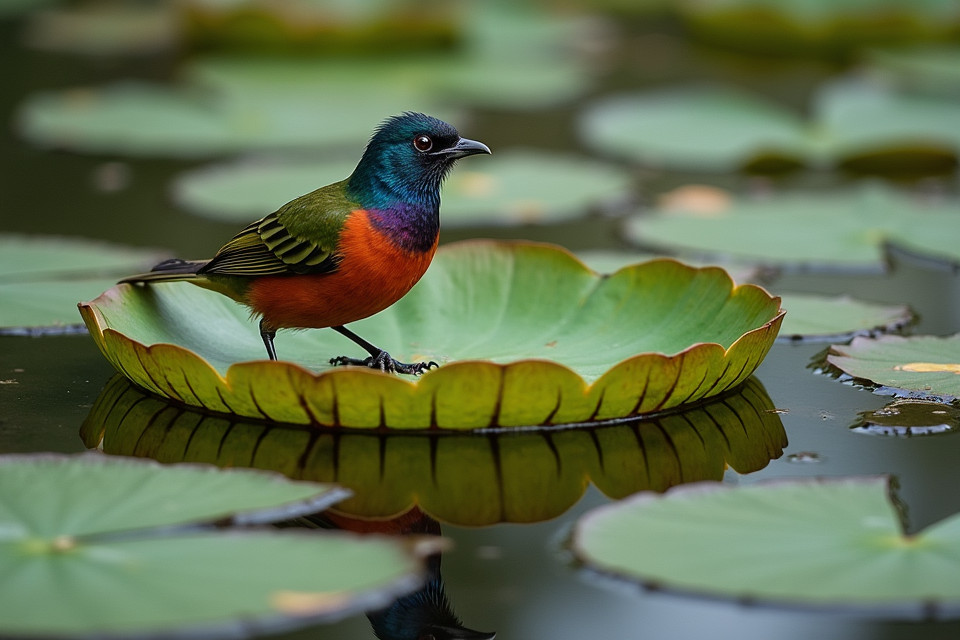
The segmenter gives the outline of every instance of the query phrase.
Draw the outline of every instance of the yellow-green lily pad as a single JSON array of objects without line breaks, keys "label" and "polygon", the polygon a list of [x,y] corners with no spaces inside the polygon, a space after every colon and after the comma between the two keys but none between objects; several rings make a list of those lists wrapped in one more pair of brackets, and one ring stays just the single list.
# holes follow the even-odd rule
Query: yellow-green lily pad
[{"label": "yellow-green lily pad", "polygon": [[247,527],[312,514],[343,498],[347,492],[337,487],[288,480],[278,474],[246,469],[223,470],[210,465],[161,465],[150,461],[92,454],[81,455],[0,456],[0,612],[0,635],[7,637],[229,637],[242,635],[237,630],[267,632],[310,624],[389,604],[394,598],[415,589],[424,572],[422,557],[438,548],[438,540],[421,538],[422,549],[396,539]]},{"label": "yellow-green lily pad", "polygon": [[831,345],[827,362],[853,378],[878,388],[878,392],[940,399],[948,402],[960,397],[960,333],[945,337],[922,335],[905,337],[890,335],[873,338],[856,338],[848,345]]},{"label": "yellow-green lily pad", "polygon": [[710,256],[738,262],[811,270],[882,271],[885,266],[883,245],[890,243],[947,263],[960,263],[960,250],[954,239],[960,236],[960,204],[951,199],[936,203],[925,203],[901,193],[876,186],[868,189],[830,193],[774,195],[768,198],[735,200],[727,209],[709,213],[679,210],[660,211],[633,216],[624,224],[625,235],[633,242],[686,256]]},{"label": "yellow-green lily pad", "polygon": [[954,39],[960,26],[960,7],[950,0],[885,0],[881,2],[853,0],[682,0],[679,11],[687,27],[698,37],[709,42],[751,53],[840,56],[849,51],[868,45],[901,45],[906,43]]},{"label": "yellow-green lily pad", "polygon": [[112,454],[154,458],[162,462],[206,462],[225,467],[251,467],[274,470],[296,479],[337,483],[354,491],[354,496],[337,504],[334,511],[353,517],[384,519],[398,516],[416,507],[433,518],[460,525],[479,526],[505,522],[533,522],[556,518],[579,501],[590,481],[608,496],[619,499],[641,490],[662,491],[679,483],[721,479],[728,465],[741,474],[757,471],[782,454],[787,439],[782,423],[762,385],[752,377],[736,392],[684,412],[617,425],[533,433],[482,434],[364,433],[335,432],[318,434],[314,429],[250,422],[188,411],[147,395],[118,374],[104,387],[80,430],[85,445]]},{"label": "yellow-green lily pad", "polygon": [[17,234],[0,234],[0,334],[31,335],[82,331],[82,324],[78,323],[74,308],[77,298],[96,295],[125,274],[147,268],[163,257],[159,252],[120,246],[86,239],[49,236],[29,236]]},{"label": "yellow-green lily pad", "polygon": [[336,368],[326,364],[331,356],[356,354],[357,347],[334,331],[296,332],[277,336],[280,361],[266,361],[256,326],[246,310],[224,297],[184,282],[149,286],[118,285],[91,302],[80,304],[81,313],[102,354],[123,374],[143,388],[164,397],[212,411],[287,423],[359,427],[472,429],[537,425],[546,426],[615,419],[669,410],[716,395],[741,384],[762,361],[775,338],[782,318],[779,299],[752,285],[735,285],[722,268],[694,268],[670,259],[648,262],[602,278],[560,247],[539,244],[478,241],[444,246],[425,276],[405,298],[380,314],[350,325],[357,332],[403,361],[436,361],[442,365],[415,380],[362,368]]},{"label": "yellow-green lily pad", "polygon": [[758,604],[850,612],[877,618],[952,618],[960,615],[960,583],[955,579],[960,561],[960,516],[954,515],[915,534],[905,534],[903,516],[891,492],[888,478],[840,478],[777,481],[734,487],[717,484],[700,484],[674,488],[662,496],[648,492],[589,512],[579,520],[570,540],[575,556],[595,572],[665,591]]},{"label": "yellow-green lily pad", "polygon": [[[519,149],[496,152],[481,168],[457,171],[443,184],[443,227],[501,225],[553,222],[580,217],[601,205],[626,201],[631,181],[630,174],[619,167],[584,158]],[[181,206],[202,216],[221,220],[244,221],[266,215],[290,200],[322,185],[342,179],[352,171],[357,158],[318,160],[271,158],[246,160],[194,170],[181,176],[173,185],[174,198]]]}]

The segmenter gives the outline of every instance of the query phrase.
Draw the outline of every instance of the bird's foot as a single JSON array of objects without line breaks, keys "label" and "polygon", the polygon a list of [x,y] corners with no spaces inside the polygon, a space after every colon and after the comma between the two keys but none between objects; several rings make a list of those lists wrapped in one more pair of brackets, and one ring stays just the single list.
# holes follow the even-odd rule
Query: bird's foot
[{"label": "bird's foot", "polygon": [[439,368],[438,364],[433,361],[408,364],[395,360],[385,351],[380,351],[378,355],[360,359],[341,356],[331,358],[330,364],[334,366],[342,366],[346,365],[363,366],[389,373],[396,373],[420,375],[432,368]]}]

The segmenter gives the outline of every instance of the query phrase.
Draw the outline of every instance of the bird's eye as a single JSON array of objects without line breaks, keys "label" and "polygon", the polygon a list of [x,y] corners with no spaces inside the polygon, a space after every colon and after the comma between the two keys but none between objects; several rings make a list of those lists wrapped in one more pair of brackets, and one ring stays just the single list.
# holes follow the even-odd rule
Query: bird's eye
[{"label": "bird's eye", "polygon": [[413,144],[416,149],[421,152],[426,152],[431,150],[433,146],[433,140],[429,136],[421,134],[414,138]]}]

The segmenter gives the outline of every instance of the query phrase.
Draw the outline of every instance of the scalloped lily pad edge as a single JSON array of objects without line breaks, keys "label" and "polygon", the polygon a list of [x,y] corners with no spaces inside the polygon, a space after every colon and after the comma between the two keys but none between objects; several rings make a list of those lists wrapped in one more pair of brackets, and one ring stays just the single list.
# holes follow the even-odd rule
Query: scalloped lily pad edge
[{"label": "scalloped lily pad edge", "polygon": [[[100,350],[119,372],[146,391],[195,409],[271,422],[339,428],[425,430],[489,430],[580,426],[657,415],[694,405],[737,387],[751,375],[772,347],[786,311],[778,306],[781,299],[752,284],[735,284],[723,270],[715,267],[698,268],[665,258],[690,270],[717,269],[731,282],[730,296],[742,289],[752,289],[778,305],[777,313],[763,324],[744,333],[726,349],[718,343],[698,342],[675,354],[641,353],[619,362],[591,384],[570,368],[555,361],[530,358],[503,364],[482,360],[463,360],[448,363],[413,380],[362,368],[346,367],[315,373],[291,362],[262,360],[234,363],[223,377],[211,364],[189,349],[168,343],[145,345],[109,328],[96,303],[129,285],[118,285],[92,301],[79,303],[80,314]],[[265,377],[285,378],[287,388],[266,398],[255,396],[255,380]],[[189,378],[182,369],[168,365],[185,362],[199,377]],[[469,388],[472,406],[464,406],[463,393]],[[619,270],[640,268],[642,263]],[[547,246],[541,243],[511,243]]]}]

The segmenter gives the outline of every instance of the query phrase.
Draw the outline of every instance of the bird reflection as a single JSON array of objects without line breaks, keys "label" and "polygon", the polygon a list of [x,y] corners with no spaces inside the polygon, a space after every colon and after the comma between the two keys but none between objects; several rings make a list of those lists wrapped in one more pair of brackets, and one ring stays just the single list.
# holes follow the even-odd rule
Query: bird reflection
[{"label": "bird reflection", "polygon": [[[416,592],[399,598],[383,609],[366,612],[375,636],[381,640],[489,640],[495,637],[495,632],[481,632],[466,628],[454,611],[446,594],[441,573],[441,553],[436,553],[426,558],[427,576],[425,585]],[[414,535],[441,535],[440,524],[415,507],[404,514],[391,520],[370,520],[349,517],[330,511],[300,519],[297,523],[305,526],[342,529],[361,534]]]}]

